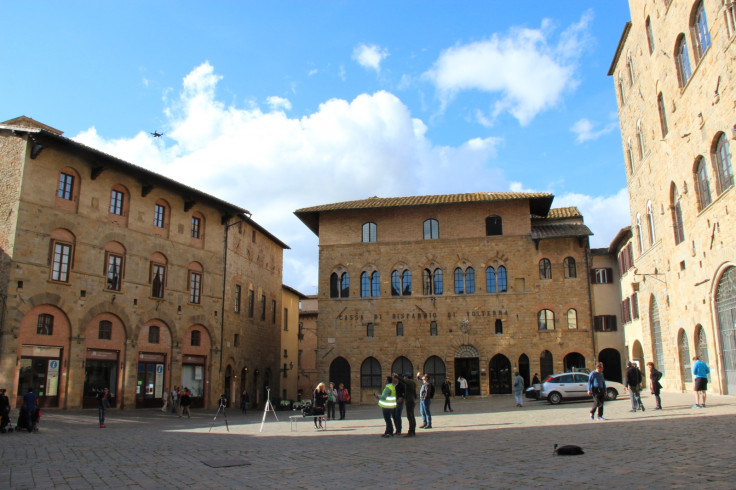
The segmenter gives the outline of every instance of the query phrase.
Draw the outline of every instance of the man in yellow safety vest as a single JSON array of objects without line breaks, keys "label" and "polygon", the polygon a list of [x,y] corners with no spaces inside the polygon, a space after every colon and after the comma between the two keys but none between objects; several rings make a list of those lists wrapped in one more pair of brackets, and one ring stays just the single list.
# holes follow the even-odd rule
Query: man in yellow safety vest
[{"label": "man in yellow safety vest", "polygon": [[396,407],[396,392],[391,375],[386,378],[386,384],[381,396],[374,392],[374,396],[378,399],[378,404],[382,409],[384,419],[386,423],[386,428],[382,437],[387,438],[392,437],[394,430],[392,422],[392,418]]}]

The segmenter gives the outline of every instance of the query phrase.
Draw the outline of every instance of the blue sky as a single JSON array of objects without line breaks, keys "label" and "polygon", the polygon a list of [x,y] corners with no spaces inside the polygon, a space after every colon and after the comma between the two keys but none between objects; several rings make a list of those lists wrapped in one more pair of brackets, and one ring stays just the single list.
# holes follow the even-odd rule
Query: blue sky
[{"label": "blue sky", "polygon": [[[66,136],[215,195],[252,211],[253,218],[291,246],[285,253],[284,282],[309,295],[317,292],[317,239],[292,213],[301,207],[362,198],[489,191],[541,191],[555,193],[554,207],[578,205],[593,232],[592,247],[605,247],[630,219],[613,81],[606,75],[629,12],[627,2],[535,1],[522,2],[437,1],[112,2],[15,2],[5,5],[0,23],[4,76],[0,78],[2,121],[23,114],[62,130]],[[152,139],[149,131],[165,132],[164,138]]]}]

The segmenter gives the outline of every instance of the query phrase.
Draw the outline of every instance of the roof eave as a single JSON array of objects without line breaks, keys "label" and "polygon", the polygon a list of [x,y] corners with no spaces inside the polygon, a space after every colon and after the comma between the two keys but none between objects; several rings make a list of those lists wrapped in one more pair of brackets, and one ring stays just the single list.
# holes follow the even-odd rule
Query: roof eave
[{"label": "roof eave", "polygon": [[620,39],[613,59],[611,65],[607,74],[609,76],[613,75],[614,71],[619,59],[621,54],[629,32],[632,26],[632,22],[628,21],[625,26]]}]

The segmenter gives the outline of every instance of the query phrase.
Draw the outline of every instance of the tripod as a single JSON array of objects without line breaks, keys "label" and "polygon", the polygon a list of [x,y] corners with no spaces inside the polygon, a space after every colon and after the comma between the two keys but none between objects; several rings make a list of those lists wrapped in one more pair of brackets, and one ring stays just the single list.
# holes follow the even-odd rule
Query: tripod
[{"label": "tripod", "polygon": [[266,417],[268,412],[271,411],[278,422],[278,417],[276,416],[275,411],[270,401],[270,388],[267,387],[267,400],[264,408],[264,412],[260,429],[259,433],[260,432],[262,432]]},{"label": "tripod", "polygon": [[220,397],[218,409],[213,419],[209,432],[211,432],[213,426],[218,415],[222,412],[224,416],[226,428],[229,433],[229,428],[226,411],[226,403],[227,399],[224,395]]}]

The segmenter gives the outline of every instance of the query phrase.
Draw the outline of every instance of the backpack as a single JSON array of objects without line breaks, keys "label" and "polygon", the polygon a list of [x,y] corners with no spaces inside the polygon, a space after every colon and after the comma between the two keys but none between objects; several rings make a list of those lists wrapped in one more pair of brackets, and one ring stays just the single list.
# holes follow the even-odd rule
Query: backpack
[{"label": "backpack", "polygon": [[435,388],[434,386],[430,381],[429,386],[429,398],[432,400],[435,394]]},{"label": "backpack", "polygon": [[347,389],[344,390],[343,401],[346,402],[350,402],[351,398],[350,399],[350,395]]}]

